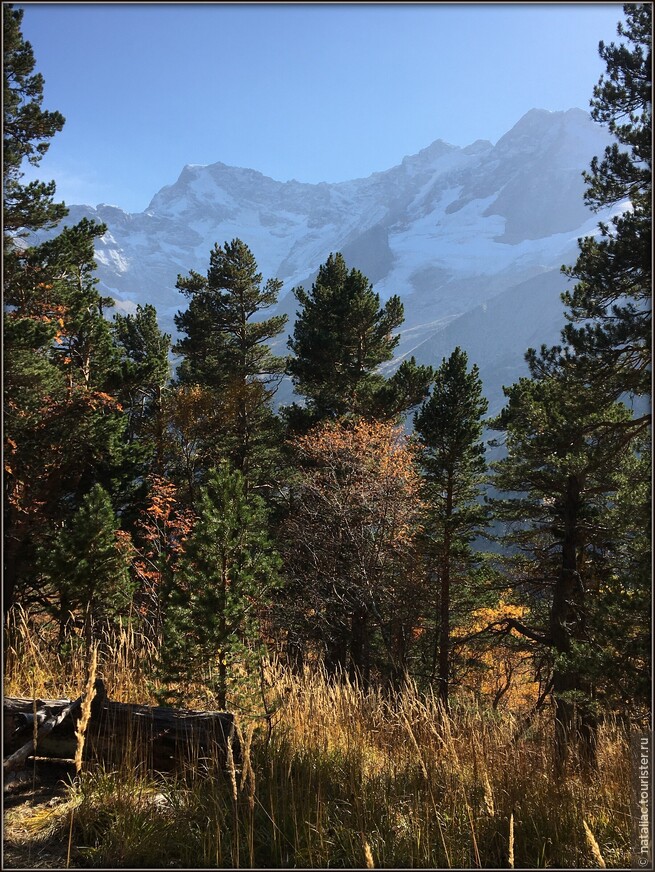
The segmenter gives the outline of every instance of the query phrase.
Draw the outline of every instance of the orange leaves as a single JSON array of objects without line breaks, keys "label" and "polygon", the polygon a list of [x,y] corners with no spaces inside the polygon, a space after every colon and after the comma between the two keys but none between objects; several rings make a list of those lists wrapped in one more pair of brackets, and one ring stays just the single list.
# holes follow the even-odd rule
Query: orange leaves
[{"label": "orange leaves", "polygon": [[[486,607],[474,610],[471,614],[472,623],[467,632],[477,632],[492,624],[511,618],[522,620],[525,616],[527,611],[527,607],[504,602],[502,596],[494,607]],[[515,630],[510,631],[519,638],[521,637]]]},{"label": "orange leaves", "polygon": [[[523,649],[499,640],[495,636],[490,638],[482,649],[473,650],[467,643],[462,646],[462,654],[477,660],[482,668],[478,674],[475,690],[498,702],[501,698],[508,707],[515,709],[534,704],[539,692],[539,685],[534,676],[534,666],[531,653]],[[501,596],[495,606],[480,608],[472,611],[467,625],[458,627],[453,633],[454,640],[478,633],[493,624],[499,624],[508,619],[525,620],[529,611],[526,607],[508,602]],[[515,630],[511,630],[509,636],[521,640],[521,635]]]},{"label": "orange leaves", "polygon": [[401,429],[385,422],[359,420],[354,423],[332,422],[316,427],[306,435],[297,439],[292,443],[298,452],[313,464],[326,468],[338,466],[365,474],[372,474],[379,480],[392,480],[418,492],[418,475],[414,466],[415,451]]},{"label": "orange leaves", "polygon": [[161,476],[153,475],[151,479],[150,503],[138,525],[140,534],[145,543],[144,555],[149,561],[160,555],[170,556],[181,553],[185,541],[192,529],[195,518],[193,512],[188,509],[178,510],[175,495],[177,491],[175,485]]},{"label": "orange leaves", "polygon": [[121,554],[129,558],[133,556],[134,548],[131,535],[126,531],[120,529],[115,531],[116,547]]},{"label": "orange leaves", "polygon": [[[352,565],[350,571],[361,578],[381,578],[396,559],[407,552],[417,529],[419,502],[419,476],[414,465],[414,451],[401,429],[386,423],[359,420],[355,422],[332,422],[320,425],[292,442],[300,460],[300,476],[295,513],[290,520],[290,534],[301,546],[302,551],[315,555],[322,572],[330,565],[341,566],[340,572],[344,571],[344,560]],[[394,586],[389,579],[389,591]]]},{"label": "orange leaves", "polygon": [[122,407],[115,397],[101,391],[89,391],[85,393],[87,405],[94,411],[101,410],[111,412],[118,412],[122,411]]},{"label": "orange leaves", "polygon": [[376,538],[385,540],[389,544],[403,545],[410,541],[416,528],[419,499],[420,478],[415,465],[415,450],[401,429],[385,422],[359,420],[355,422],[330,422],[319,426],[291,443],[300,456],[301,465],[305,468],[305,481],[314,498],[327,504],[334,503],[337,514],[339,504],[358,514],[363,525],[369,525]]}]

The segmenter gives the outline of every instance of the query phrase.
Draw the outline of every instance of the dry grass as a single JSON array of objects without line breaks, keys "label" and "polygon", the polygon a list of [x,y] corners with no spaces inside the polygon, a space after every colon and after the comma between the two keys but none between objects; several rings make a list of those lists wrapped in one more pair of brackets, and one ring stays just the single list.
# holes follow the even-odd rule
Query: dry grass
[{"label": "dry grass", "polygon": [[[70,636],[62,652],[58,645],[55,629],[45,618],[32,616],[21,608],[15,608],[9,616],[5,630],[5,658],[4,695],[49,698],[74,698],[80,695],[86,683],[90,655],[81,636]],[[155,704],[152,683],[153,666],[158,650],[153,642],[130,626],[120,626],[94,642],[98,647],[98,672],[111,692],[111,698],[118,701],[137,701]]]},{"label": "dry grass", "polygon": [[[73,864],[134,868],[176,865],[180,867],[429,868],[585,867],[594,866],[623,867],[630,863],[630,757],[628,740],[614,724],[606,724],[600,733],[599,770],[590,777],[575,773],[559,783],[553,777],[550,712],[546,712],[517,743],[512,741],[520,717],[480,708],[472,699],[457,699],[447,717],[436,699],[410,684],[394,697],[344,681],[331,682],[317,669],[297,676],[270,664],[268,674],[272,697],[281,701],[269,739],[265,721],[243,714],[240,725],[244,759],[241,766],[215,767],[208,775],[193,771],[175,779],[144,772],[127,759],[119,771],[107,772],[97,767],[81,773],[69,794],[75,813],[71,855]],[[106,679],[110,697],[143,701],[148,650],[134,633],[101,644],[98,670]],[[11,693],[25,696],[57,685],[57,697],[84,682],[82,651],[77,674],[48,671],[49,658],[25,638],[14,638],[8,664]],[[67,840],[69,820],[59,808],[57,821],[46,824]],[[134,677],[128,672],[140,658]],[[121,673],[115,664],[121,650]]]}]

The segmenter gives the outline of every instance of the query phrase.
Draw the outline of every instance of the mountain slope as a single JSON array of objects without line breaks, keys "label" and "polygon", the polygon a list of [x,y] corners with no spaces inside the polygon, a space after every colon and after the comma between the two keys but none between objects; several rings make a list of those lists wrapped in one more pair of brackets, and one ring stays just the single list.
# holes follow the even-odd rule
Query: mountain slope
[{"label": "mountain slope", "polygon": [[482,140],[462,149],[439,140],[387,171],[336,184],[274,181],[253,170],[216,164],[185,167],[176,182],[159,190],[143,213],[129,214],[114,206],[72,206],[66,223],[72,224],[84,216],[105,222],[109,228],[96,250],[101,289],[115,298],[119,309],[130,311],[138,303],[153,302],[165,329],[173,330],[173,316],[186,302],[175,286],[178,274],[206,270],[212,245],[239,237],[251,247],[264,278],[276,276],[284,282],[278,308],[293,317],[297,305],[291,291],[298,284],[308,285],[330,252],[341,251],[349,264],[364,271],[383,300],[397,292],[405,304],[406,319],[398,351],[400,357],[414,351],[421,361],[435,363],[453,343],[462,345],[492,381],[494,398],[498,396],[497,382],[505,366],[508,378],[517,366],[503,363],[521,357],[533,323],[532,345],[555,340],[561,321],[559,294],[563,288],[559,266],[575,261],[578,237],[595,232],[599,218],[584,207],[582,170],[609,144],[609,134],[580,109],[563,112],[530,111],[494,145]]}]

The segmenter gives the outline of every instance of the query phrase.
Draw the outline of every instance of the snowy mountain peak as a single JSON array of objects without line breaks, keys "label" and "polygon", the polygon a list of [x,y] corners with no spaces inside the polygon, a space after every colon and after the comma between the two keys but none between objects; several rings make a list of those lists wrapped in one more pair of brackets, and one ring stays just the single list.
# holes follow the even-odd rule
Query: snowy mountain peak
[{"label": "snowy mountain peak", "polygon": [[[536,109],[527,112],[496,144],[481,139],[462,149],[439,139],[388,170],[364,178],[332,184],[276,181],[253,169],[217,163],[185,166],[176,181],[156,193],[144,213],[128,214],[114,206],[72,206],[66,224],[73,224],[85,216],[106,222],[108,230],[96,249],[101,291],[114,297],[123,311],[133,309],[136,303],[154,303],[166,331],[173,331],[173,315],[187,302],[175,287],[178,274],[206,271],[212,246],[239,237],[250,247],[265,278],[278,277],[284,282],[278,308],[293,317],[297,306],[290,289],[299,284],[308,285],[331,252],[342,251],[348,265],[363,270],[383,300],[395,292],[404,300],[406,317],[398,354],[431,354],[452,336],[476,361],[476,336],[466,335],[465,324],[485,325],[485,342],[493,349],[493,328],[486,314],[473,317],[479,306],[489,306],[486,311],[524,312],[509,337],[516,347],[505,350],[506,336],[491,355],[497,361],[508,355],[507,373],[520,369],[530,329],[528,311],[545,331],[540,341],[555,341],[552,311],[562,312],[558,294],[564,289],[558,267],[575,261],[578,236],[593,234],[599,219],[584,206],[582,173],[611,140],[607,131],[579,108],[557,113]],[[512,293],[525,302],[533,292],[535,300],[526,308],[514,301],[508,311],[490,302]]]}]

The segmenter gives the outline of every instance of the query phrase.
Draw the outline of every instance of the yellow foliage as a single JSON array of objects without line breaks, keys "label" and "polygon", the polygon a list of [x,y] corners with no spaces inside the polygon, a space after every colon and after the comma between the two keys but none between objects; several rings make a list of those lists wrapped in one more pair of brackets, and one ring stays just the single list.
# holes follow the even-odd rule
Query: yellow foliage
[{"label": "yellow foliage", "polygon": [[[499,642],[498,636],[490,638],[488,649],[481,652],[478,648],[475,652],[468,646],[463,646],[464,656],[470,655],[475,657],[482,667],[476,679],[474,690],[486,697],[502,699],[511,708],[520,708],[534,703],[539,693],[539,683],[535,680],[532,659],[529,653],[517,650]],[[529,613],[528,607],[507,602],[501,595],[496,606],[477,609],[471,613],[469,623],[460,626],[453,630],[453,639],[465,638],[495,624],[501,624],[510,618],[525,621]],[[512,629],[509,634],[517,638],[522,638],[516,629]]]}]

